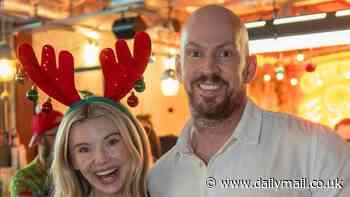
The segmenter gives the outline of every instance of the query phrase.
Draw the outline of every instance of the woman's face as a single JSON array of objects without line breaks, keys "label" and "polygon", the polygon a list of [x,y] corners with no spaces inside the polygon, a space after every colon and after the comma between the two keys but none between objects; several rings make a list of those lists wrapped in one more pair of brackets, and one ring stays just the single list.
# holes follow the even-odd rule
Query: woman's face
[{"label": "woman's face", "polygon": [[73,125],[70,135],[69,150],[73,166],[75,170],[79,170],[86,180],[88,181],[92,188],[93,192],[102,194],[117,194],[122,186],[128,169],[127,165],[130,156],[119,130],[114,125],[112,121],[104,117],[97,117],[99,118],[88,119]]}]

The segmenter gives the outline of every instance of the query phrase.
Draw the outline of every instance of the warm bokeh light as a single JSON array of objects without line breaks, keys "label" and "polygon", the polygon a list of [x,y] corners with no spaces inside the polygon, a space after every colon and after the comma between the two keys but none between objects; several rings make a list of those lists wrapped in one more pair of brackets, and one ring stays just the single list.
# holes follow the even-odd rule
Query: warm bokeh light
[{"label": "warm bokeh light", "polygon": [[265,74],[263,78],[265,82],[269,82],[271,80],[271,76],[269,74]]},{"label": "warm bokeh light", "polygon": [[11,81],[14,77],[16,73],[16,69],[13,61],[5,59],[1,59],[0,62],[0,81],[3,82]]},{"label": "warm bokeh light", "polygon": [[300,62],[304,61],[304,54],[302,53],[298,53],[296,57],[296,60]]},{"label": "warm bokeh light", "polygon": [[300,80],[300,84],[304,94],[303,102],[299,107],[299,114],[304,118],[333,127],[338,122],[342,119],[350,117],[350,81],[346,73],[350,73],[350,52],[343,52],[313,59],[313,63],[317,65],[315,72],[309,73],[305,73]]},{"label": "warm bokeh light", "polygon": [[98,57],[99,49],[96,44],[92,43],[86,43],[88,44],[84,45],[83,51],[83,55],[84,61],[88,66],[95,66],[99,64]]},{"label": "warm bokeh light", "polygon": [[283,80],[284,78],[284,74],[282,73],[277,73],[276,75],[276,79],[279,80]]},{"label": "warm bokeh light", "polygon": [[169,56],[170,57],[165,57],[163,60],[164,68],[165,70],[170,69],[175,69],[176,65],[175,67],[175,57]]},{"label": "warm bokeh light", "polygon": [[292,86],[296,86],[298,84],[298,80],[296,78],[292,78],[290,81],[290,82]]},{"label": "warm bokeh light", "polygon": [[161,84],[161,90],[164,96],[174,96],[178,93],[180,84],[179,81],[170,77],[164,79],[162,79]]}]

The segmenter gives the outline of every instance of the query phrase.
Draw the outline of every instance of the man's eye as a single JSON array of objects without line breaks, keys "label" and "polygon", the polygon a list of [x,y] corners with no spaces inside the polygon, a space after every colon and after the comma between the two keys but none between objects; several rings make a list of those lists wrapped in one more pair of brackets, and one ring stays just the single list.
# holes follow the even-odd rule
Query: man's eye
[{"label": "man's eye", "polygon": [[200,57],[201,55],[202,54],[198,51],[190,51],[189,54],[190,57]]},{"label": "man's eye", "polygon": [[218,55],[220,57],[228,57],[232,56],[232,52],[228,50],[223,50],[225,51],[221,51]]}]

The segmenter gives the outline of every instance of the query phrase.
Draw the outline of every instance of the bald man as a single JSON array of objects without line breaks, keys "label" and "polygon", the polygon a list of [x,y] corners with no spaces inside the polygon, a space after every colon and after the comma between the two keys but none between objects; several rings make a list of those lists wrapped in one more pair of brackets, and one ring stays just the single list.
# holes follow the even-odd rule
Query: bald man
[{"label": "bald man", "polygon": [[219,6],[211,5],[196,10],[188,19],[181,36],[181,48],[180,55],[177,59],[177,74],[184,86],[189,99],[191,117],[184,127],[176,145],[156,163],[149,176],[149,189],[151,197],[303,197],[350,197],[350,146],[325,127],[311,123],[289,115],[264,111],[247,98],[246,86],[254,77],[256,66],[254,57],[249,57],[248,44],[248,33],[242,21],[231,11]]}]

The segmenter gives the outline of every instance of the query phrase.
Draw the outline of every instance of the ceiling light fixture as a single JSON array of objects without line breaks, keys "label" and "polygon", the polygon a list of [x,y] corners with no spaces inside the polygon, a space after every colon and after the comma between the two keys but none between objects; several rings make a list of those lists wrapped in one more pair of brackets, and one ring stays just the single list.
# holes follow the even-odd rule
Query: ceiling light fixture
[{"label": "ceiling light fixture", "polygon": [[350,15],[336,17],[336,12],[325,13],[277,19],[267,20],[265,26],[256,26],[248,29],[250,41],[249,42],[250,53],[253,54],[269,52],[285,51],[332,46],[350,44],[349,34],[350,36]]}]

